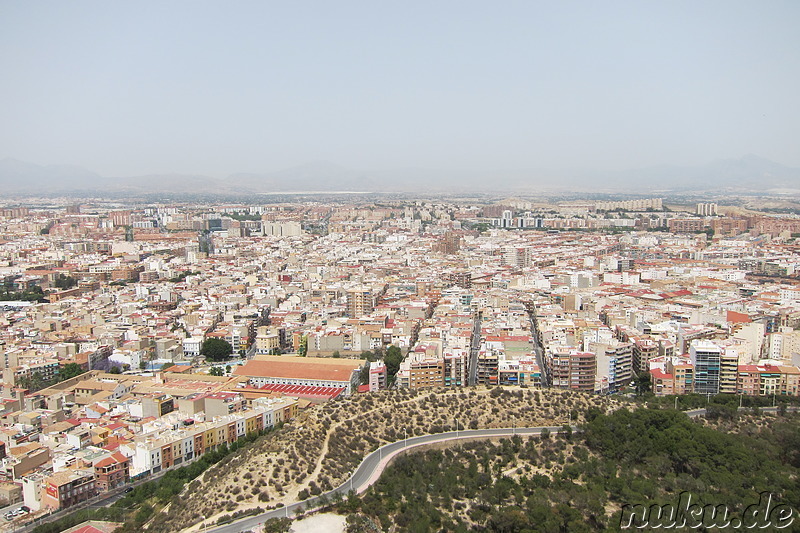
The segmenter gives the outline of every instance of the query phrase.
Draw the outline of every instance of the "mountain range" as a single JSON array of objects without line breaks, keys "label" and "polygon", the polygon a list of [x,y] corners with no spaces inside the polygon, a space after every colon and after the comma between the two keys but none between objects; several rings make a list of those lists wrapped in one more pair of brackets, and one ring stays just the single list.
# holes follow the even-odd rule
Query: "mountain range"
[{"label": "mountain range", "polygon": [[772,189],[800,189],[800,169],[786,166],[754,155],[748,155],[737,159],[724,159],[697,166],[656,166],[615,172],[522,170],[490,172],[473,171],[469,172],[411,168],[388,171],[369,171],[349,169],[327,162],[317,162],[268,173],[237,173],[221,179],[200,175],[166,174],[120,177],[103,176],[81,167],[58,165],[44,166],[8,158],[0,161],[0,185],[6,195],[47,195],[84,193],[139,194],[200,194],[207,195],[228,194],[245,195],[267,193],[355,191],[362,192],[502,192],[506,190],[517,193],[544,191],[606,192],[693,191],[763,192]]}]

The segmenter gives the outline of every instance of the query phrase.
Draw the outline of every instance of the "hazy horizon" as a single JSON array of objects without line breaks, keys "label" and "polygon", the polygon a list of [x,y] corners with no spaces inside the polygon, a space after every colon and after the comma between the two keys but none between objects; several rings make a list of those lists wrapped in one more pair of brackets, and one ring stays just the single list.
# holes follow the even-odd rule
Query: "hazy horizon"
[{"label": "hazy horizon", "polygon": [[558,3],[512,2],[496,5],[473,2],[381,4],[362,2],[288,4],[243,2],[234,4],[195,2],[115,4],[94,1],[22,3],[2,1],[0,5],[0,63],[5,79],[0,86],[0,156],[43,165],[77,165],[107,177],[155,174],[195,174],[220,177],[239,172],[266,173],[322,161],[357,170],[391,171],[410,167],[474,173],[521,169],[614,171],[663,165],[695,165],[753,154],[793,167],[800,167],[795,138],[800,134],[800,110],[794,95],[800,76],[799,4],[791,2]]}]

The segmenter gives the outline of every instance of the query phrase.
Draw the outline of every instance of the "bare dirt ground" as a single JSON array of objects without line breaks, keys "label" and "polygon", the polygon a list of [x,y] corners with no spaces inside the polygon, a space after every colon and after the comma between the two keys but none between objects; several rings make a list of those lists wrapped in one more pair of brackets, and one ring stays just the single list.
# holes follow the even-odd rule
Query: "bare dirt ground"
[{"label": "bare dirt ground", "polygon": [[346,518],[340,515],[328,513],[318,514],[293,522],[290,531],[293,533],[344,533],[346,529]]},{"label": "bare dirt ground", "polygon": [[264,437],[249,447],[227,458],[207,471],[203,478],[189,484],[179,500],[171,505],[170,512],[154,521],[153,532],[173,532],[192,526],[206,516],[213,520],[221,515],[258,507],[266,509],[303,499],[334,488],[344,482],[366,454],[381,445],[411,436],[455,430],[457,418],[461,429],[558,425],[581,422],[580,415],[592,405],[608,413],[621,405],[618,399],[574,392],[513,387],[436,389],[415,390],[403,389],[358,395],[311,407],[278,431]]}]

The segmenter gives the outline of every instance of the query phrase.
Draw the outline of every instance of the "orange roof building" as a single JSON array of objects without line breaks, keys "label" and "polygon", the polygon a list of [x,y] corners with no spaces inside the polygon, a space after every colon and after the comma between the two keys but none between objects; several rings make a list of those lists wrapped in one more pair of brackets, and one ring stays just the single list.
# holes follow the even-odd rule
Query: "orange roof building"
[{"label": "orange roof building", "polygon": [[344,394],[349,395],[356,389],[359,383],[359,372],[364,362],[356,359],[323,358],[288,356],[272,356],[260,355],[235,370],[234,375],[248,377],[250,385],[258,387],[266,385],[304,385],[308,386],[341,388],[345,389]]}]

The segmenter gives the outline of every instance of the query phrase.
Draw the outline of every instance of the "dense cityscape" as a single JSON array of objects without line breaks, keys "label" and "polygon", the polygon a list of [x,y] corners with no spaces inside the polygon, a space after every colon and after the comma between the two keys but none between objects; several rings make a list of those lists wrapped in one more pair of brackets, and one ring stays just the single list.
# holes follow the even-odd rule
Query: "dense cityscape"
[{"label": "dense cityscape", "polygon": [[608,533],[629,530],[800,532],[800,108],[797,104],[800,2],[695,1],[453,2],[101,1],[0,1],[0,533]]},{"label": "dense cityscape", "polygon": [[[689,206],[670,205],[660,198],[543,203],[520,199],[473,203],[446,201],[329,202],[320,200],[256,205],[127,204],[117,201],[36,200],[29,205],[11,204],[0,210],[0,255],[2,278],[2,478],[0,496],[9,504],[4,518],[15,525],[129,492],[131,488],[243,439],[279,427],[328,404],[383,391],[524,389],[580,392],[597,398],[672,397],[676,408],[681,398],[734,396],[739,405],[759,397],[772,406],[800,396],[800,217],[749,212],[708,201]],[[219,515],[246,508],[251,501],[283,506],[316,493],[316,470],[308,479],[285,480],[218,510]],[[502,416],[479,421],[464,414],[454,430],[511,426]],[[553,415],[551,425],[571,424],[583,414]],[[320,487],[331,491],[339,474]]]}]

